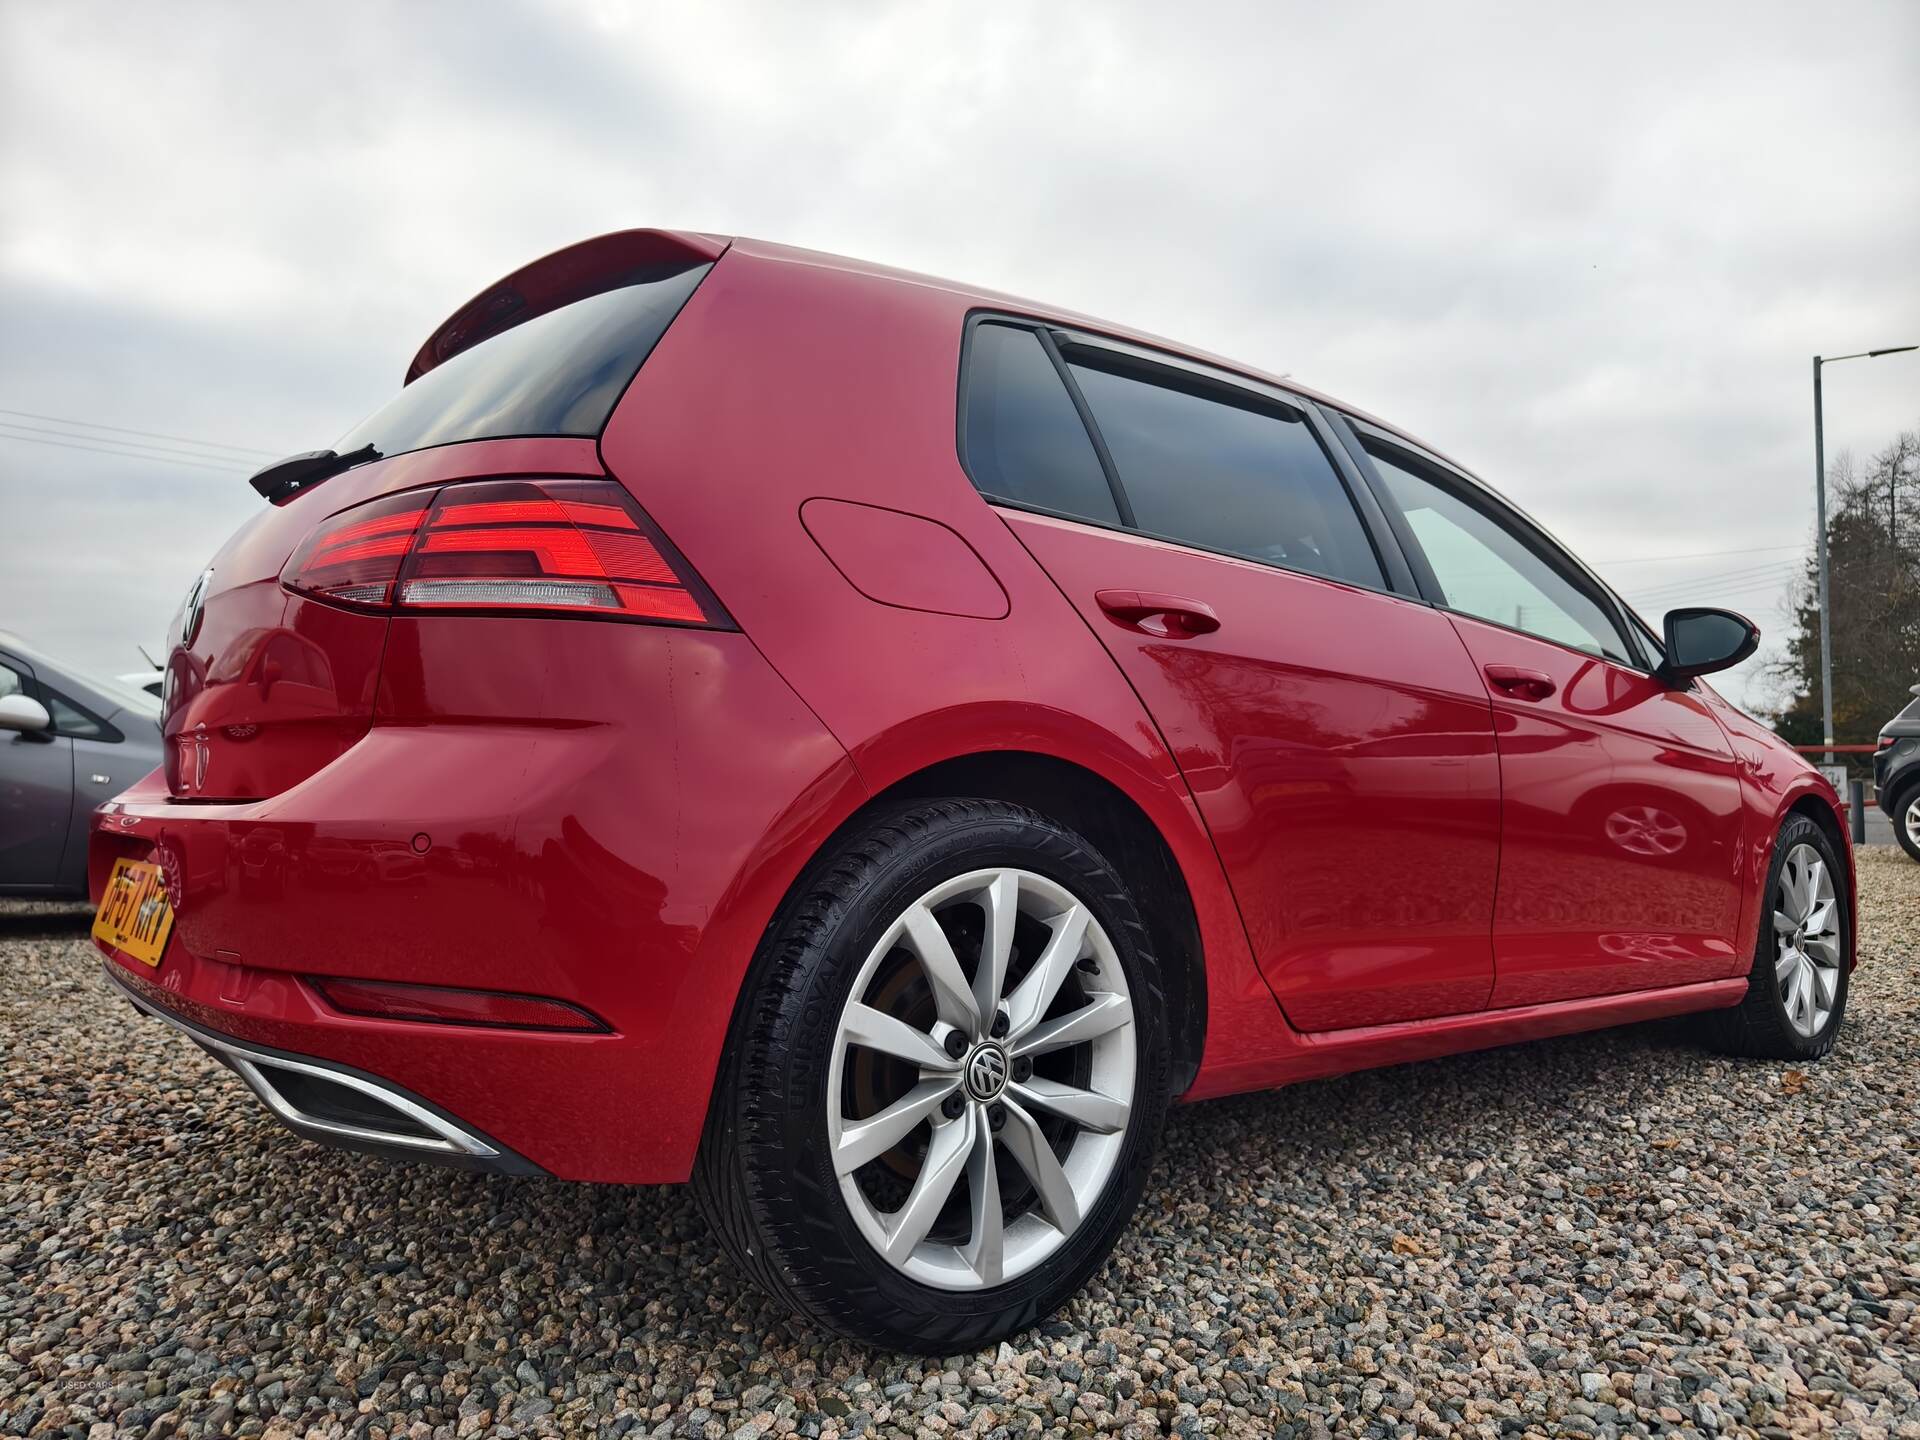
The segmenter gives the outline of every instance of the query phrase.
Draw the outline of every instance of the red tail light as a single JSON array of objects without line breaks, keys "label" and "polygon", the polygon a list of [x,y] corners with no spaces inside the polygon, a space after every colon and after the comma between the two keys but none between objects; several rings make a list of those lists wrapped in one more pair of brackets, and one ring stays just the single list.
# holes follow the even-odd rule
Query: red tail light
[{"label": "red tail light", "polygon": [[399,572],[432,497],[431,491],[405,493],[382,498],[331,517],[320,525],[294,553],[282,571],[282,581],[293,589],[355,607],[380,608],[391,604]]},{"label": "red tail light", "polygon": [[571,1003],[546,997],[510,993],[362,979],[311,977],[307,980],[331,1008],[343,1013],[373,1018],[516,1029],[533,1029],[609,1033],[610,1027],[598,1017]]},{"label": "red tail light", "polygon": [[718,603],[624,490],[613,481],[551,479],[469,482],[386,498],[331,517],[297,550],[281,576],[289,588],[357,607],[474,612],[538,612],[715,627],[731,625]]}]

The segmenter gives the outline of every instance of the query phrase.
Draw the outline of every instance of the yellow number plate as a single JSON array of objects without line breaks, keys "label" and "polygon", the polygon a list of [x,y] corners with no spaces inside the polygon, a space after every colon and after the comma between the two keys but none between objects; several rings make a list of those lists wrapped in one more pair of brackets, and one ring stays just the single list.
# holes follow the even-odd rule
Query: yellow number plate
[{"label": "yellow number plate", "polygon": [[117,859],[92,925],[92,935],[140,962],[158,968],[174,917],[159,865],[148,862]]}]

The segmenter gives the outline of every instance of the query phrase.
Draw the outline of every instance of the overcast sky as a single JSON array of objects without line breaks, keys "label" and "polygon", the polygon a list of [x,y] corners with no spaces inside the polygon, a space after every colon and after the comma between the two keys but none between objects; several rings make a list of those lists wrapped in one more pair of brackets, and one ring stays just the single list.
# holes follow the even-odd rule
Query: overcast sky
[{"label": "overcast sky", "polygon": [[[1504,489],[1655,617],[1669,601],[1732,603],[1778,635],[1784,584],[1813,527],[1810,356],[1920,341],[1920,4],[1645,6],[1286,5],[538,5],[116,6],[0,0],[0,625],[102,672],[132,669],[223,537],[258,505],[243,475],[266,458],[329,444],[397,388],[410,354],[459,301],[530,258],[607,229],[652,225],[752,235],[870,258],[1054,301],[1282,371],[1407,426]],[[1920,354],[1850,363],[1827,372],[1829,450],[1865,456],[1920,419]],[[146,443],[194,455],[99,453],[142,438],[70,420],[215,444]],[[1746,673],[1726,688],[1751,704],[1765,691]]]}]

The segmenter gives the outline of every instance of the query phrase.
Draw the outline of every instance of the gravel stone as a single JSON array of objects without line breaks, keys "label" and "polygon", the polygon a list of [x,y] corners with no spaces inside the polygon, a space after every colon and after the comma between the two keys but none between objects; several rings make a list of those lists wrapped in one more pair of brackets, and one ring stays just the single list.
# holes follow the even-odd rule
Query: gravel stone
[{"label": "gravel stone", "polygon": [[1823,1435],[1920,1440],[1920,868],[1891,847],[1861,850],[1862,962],[1838,1053],[1806,1069],[1712,1056],[1676,1021],[1507,1048],[1177,1110],[1141,1212],[1110,1262],[1059,1317],[982,1353],[931,1360],[868,1350],[816,1333],[746,1286],[721,1257],[686,1193],[494,1179],[337,1154],[282,1132],[224,1069],[120,1000],[99,976],[82,906],[0,901],[0,1435],[433,1439],[486,1435],[809,1436],[1420,1436]]}]

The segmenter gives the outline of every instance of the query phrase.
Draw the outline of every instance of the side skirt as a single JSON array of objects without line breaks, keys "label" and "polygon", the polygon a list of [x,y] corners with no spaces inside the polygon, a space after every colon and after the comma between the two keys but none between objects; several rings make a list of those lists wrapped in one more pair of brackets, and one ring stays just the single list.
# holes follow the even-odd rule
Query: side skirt
[{"label": "side skirt", "polygon": [[1277,1087],[1298,1082],[1491,1047],[1732,1006],[1744,998],[1749,981],[1743,976],[1694,984],[1327,1032],[1284,1031],[1273,1053],[1226,1067],[1202,1065],[1195,1086],[1182,1098],[1196,1100]]}]

